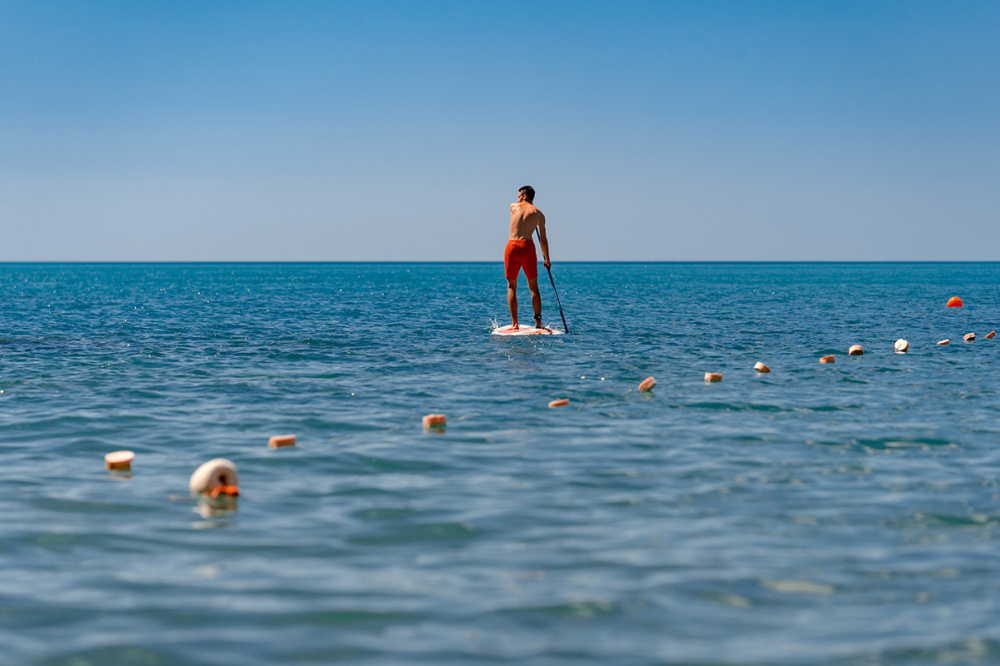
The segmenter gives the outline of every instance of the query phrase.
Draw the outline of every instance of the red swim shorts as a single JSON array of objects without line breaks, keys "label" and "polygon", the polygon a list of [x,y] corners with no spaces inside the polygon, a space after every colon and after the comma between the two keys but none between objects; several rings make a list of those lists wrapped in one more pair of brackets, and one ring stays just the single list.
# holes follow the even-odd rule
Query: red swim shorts
[{"label": "red swim shorts", "polygon": [[525,275],[529,280],[537,278],[538,273],[536,252],[532,239],[512,239],[507,242],[504,257],[506,280],[516,280],[520,269],[524,270]]}]

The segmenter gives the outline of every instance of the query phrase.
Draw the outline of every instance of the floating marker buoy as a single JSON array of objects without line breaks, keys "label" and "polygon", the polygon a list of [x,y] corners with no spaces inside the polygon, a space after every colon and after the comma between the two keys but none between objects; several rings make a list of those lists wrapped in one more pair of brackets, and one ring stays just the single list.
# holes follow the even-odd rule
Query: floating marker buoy
[{"label": "floating marker buoy", "polygon": [[423,417],[422,420],[424,428],[446,427],[446,414],[431,414]]},{"label": "floating marker buoy", "polygon": [[639,391],[648,392],[652,390],[657,384],[656,380],[651,376],[643,380],[638,387]]},{"label": "floating marker buoy", "polygon": [[828,355],[820,358],[820,363],[834,363],[835,361],[835,356],[833,355]]},{"label": "floating marker buoy", "polygon": [[756,362],[753,368],[759,373],[770,373],[771,371],[768,366],[761,362]]},{"label": "floating marker buoy", "polygon": [[269,438],[269,448],[292,447],[296,446],[296,436],[292,433],[287,435],[276,435]]},{"label": "floating marker buoy", "polygon": [[963,307],[963,303],[960,297],[954,296],[949,299],[947,303],[946,307]]},{"label": "floating marker buoy", "polygon": [[863,355],[864,353],[863,347],[860,345],[854,345],[849,348],[849,355]]},{"label": "floating marker buoy", "polygon": [[131,463],[135,456],[134,452],[127,450],[123,450],[105,454],[106,469],[116,471],[129,471]]},{"label": "floating marker buoy", "polygon": [[721,373],[705,373],[704,380],[707,382],[718,382],[722,381],[723,377]]},{"label": "floating marker buoy", "polygon": [[189,484],[191,493],[195,495],[208,494],[212,499],[220,495],[239,496],[238,483],[238,474],[235,464],[226,459],[218,458],[209,461],[199,466],[191,476]]},{"label": "floating marker buoy", "polygon": [[995,337],[996,333],[996,331],[992,331],[990,332],[983,337],[986,339],[991,339]]},{"label": "floating marker buoy", "polygon": [[970,342],[974,342],[976,338],[975,333],[968,333],[963,336],[963,340],[968,343]]},{"label": "floating marker buoy", "polygon": [[569,399],[560,399],[552,401],[548,404],[548,408],[553,408],[558,407],[565,406],[569,405],[570,401]]},{"label": "floating marker buoy", "polygon": [[906,352],[909,346],[908,342],[904,339],[899,339],[894,343],[894,347],[897,352],[902,353]]},{"label": "floating marker buoy", "polygon": [[945,339],[935,343],[938,345],[949,345],[950,343],[950,339]]}]

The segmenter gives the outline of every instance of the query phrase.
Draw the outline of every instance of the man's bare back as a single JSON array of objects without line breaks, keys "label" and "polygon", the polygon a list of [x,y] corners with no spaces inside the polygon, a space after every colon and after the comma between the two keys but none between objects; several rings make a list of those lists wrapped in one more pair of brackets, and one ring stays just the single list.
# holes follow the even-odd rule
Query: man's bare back
[{"label": "man's bare back", "polygon": [[510,235],[510,240],[527,239],[531,239],[536,227],[541,227],[538,233],[544,232],[544,226],[545,220],[544,216],[539,209],[532,204],[525,201],[519,201],[510,205],[511,212]]}]

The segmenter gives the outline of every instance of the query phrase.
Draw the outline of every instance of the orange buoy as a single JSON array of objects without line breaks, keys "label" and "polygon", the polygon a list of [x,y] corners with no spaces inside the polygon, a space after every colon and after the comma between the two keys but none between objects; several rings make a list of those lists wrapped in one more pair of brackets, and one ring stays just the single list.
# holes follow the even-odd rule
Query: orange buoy
[{"label": "orange buoy", "polygon": [[211,498],[216,498],[220,495],[239,496],[238,483],[238,473],[235,465],[227,459],[217,458],[204,463],[195,470],[190,479],[189,483],[190,491],[194,495],[208,494]]},{"label": "orange buoy", "polygon": [[991,339],[995,337],[996,333],[996,331],[992,331],[990,332],[983,337],[986,339]]},{"label": "orange buoy", "polygon": [[446,427],[446,414],[431,414],[423,417],[422,420],[424,428]]},{"label": "orange buoy", "polygon": [[904,339],[898,339],[894,344],[894,349],[899,353],[903,353],[907,351],[909,347],[909,343]]},{"label": "orange buoy", "polygon": [[569,405],[570,401],[569,399],[560,399],[552,401],[548,404],[548,408],[553,408],[558,407],[565,406]]},{"label": "orange buoy", "polygon": [[705,382],[718,382],[722,381],[723,377],[721,373],[705,373],[704,378]]},{"label": "orange buoy", "polygon": [[828,355],[820,358],[820,363],[834,363],[835,361],[835,356],[833,355]]},{"label": "orange buoy", "polygon": [[949,345],[950,343],[950,339],[945,339],[935,343],[938,345]]},{"label": "orange buoy", "polygon": [[974,342],[976,338],[975,333],[968,333],[963,336],[963,340],[968,343],[969,342]]},{"label": "orange buoy", "polygon": [[122,450],[109,453],[105,455],[106,469],[116,471],[129,471],[131,463],[134,458],[134,452],[127,450]]},{"label": "orange buoy", "polygon": [[771,371],[769,367],[765,364],[761,362],[756,362],[753,368],[759,373],[770,373]]},{"label": "orange buoy", "polygon": [[657,384],[656,380],[651,376],[643,380],[638,387],[639,391],[648,392],[652,390]]},{"label": "orange buoy", "polygon": [[849,355],[863,355],[864,353],[863,347],[860,345],[854,345],[849,348]]},{"label": "orange buoy", "polygon": [[962,299],[956,296],[952,296],[948,301],[946,307],[962,307],[963,305]]},{"label": "orange buoy", "polygon": [[292,447],[296,446],[296,436],[292,433],[287,435],[276,435],[269,438],[269,448]]}]

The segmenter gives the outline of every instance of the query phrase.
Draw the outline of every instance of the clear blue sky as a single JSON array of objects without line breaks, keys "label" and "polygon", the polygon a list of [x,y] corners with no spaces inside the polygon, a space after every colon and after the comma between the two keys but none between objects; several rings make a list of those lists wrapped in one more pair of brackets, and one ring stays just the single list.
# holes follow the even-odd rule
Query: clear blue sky
[{"label": "clear blue sky", "polygon": [[1000,3],[996,2],[286,2],[0,2],[0,260],[500,260],[516,188],[531,183],[538,191],[536,203],[548,216],[553,260],[993,260],[1000,247]]}]

